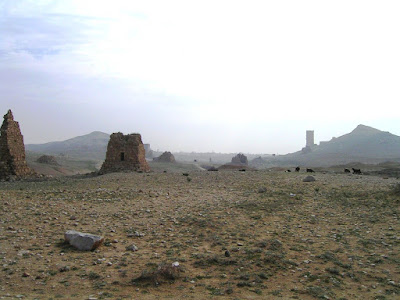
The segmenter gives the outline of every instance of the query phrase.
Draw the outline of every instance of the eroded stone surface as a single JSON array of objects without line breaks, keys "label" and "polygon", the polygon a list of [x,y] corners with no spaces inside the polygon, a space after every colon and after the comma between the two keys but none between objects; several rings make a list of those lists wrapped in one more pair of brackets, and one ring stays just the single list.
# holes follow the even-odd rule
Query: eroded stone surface
[{"label": "eroded stone surface", "polygon": [[151,170],[145,158],[145,151],[140,134],[131,134],[125,135],[119,132],[120,133],[113,133],[110,137],[107,149],[106,158],[101,168],[100,172],[101,174],[114,172],[125,171],[140,171],[147,172]]},{"label": "eroded stone surface", "polygon": [[4,116],[4,120],[2,125],[0,129],[0,179],[6,179],[11,176],[23,177],[26,176],[33,175],[34,173],[28,166],[26,162],[25,152],[25,148],[22,135],[20,130],[19,123],[14,120],[13,115],[11,109]]},{"label": "eroded stone surface", "polygon": [[84,251],[88,251],[93,250],[97,248],[103,243],[104,239],[104,237],[91,234],[87,233],[84,233],[73,230],[68,230],[64,235],[66,241],[79,250]]}]

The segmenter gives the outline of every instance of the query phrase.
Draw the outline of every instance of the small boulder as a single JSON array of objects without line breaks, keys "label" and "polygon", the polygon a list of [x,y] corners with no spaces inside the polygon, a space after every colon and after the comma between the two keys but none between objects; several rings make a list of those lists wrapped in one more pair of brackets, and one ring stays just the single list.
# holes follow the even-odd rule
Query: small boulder
[{"label": "small boulder", "polygon": [[134,252],[138,251],[138,247],[134,244],[132,244],[126,247],[127,252],[128,251],[130,251]]},{"label": "small boulder", "polygon": [[304,178],[303,181],[304,182],[312,182],[317,180],[312,176],[308,176]]},{"label": "small boulder", "polygon": [[267,192],[267,188],[265,187],[261,187],[258,189],[258,193],[266,193]]},{"label": "small boulder", "polygon": [[84,251],[88,251],[93,250],[99,247],[104,241],[104,237],[91,234],[87,233],[84,233],[73,230],[68,230],[64,235],[66,241],[79,250]]}]

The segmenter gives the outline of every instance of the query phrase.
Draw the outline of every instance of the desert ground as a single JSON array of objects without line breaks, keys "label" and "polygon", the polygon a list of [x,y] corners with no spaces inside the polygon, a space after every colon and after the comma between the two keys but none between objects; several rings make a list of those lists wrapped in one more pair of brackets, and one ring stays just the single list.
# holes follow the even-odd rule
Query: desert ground
[{"label": "desert ground", "polygon": [[[100,176],[62,177],[41,181],[0,182],[0,299],[276,299],[400,299],[400,181],[394,177],[317,172],[312,174],[317,181],[302,182],[307,175],[304,171],[287,173],[280,170],[210,172],[190,169],[190,172],[117,173]],[[71,229],[105,236],[105,243],[93,251],[78,251],[64,241],[64,233]],[[137,247],[137,251],[127,250],[133,244]]]}]

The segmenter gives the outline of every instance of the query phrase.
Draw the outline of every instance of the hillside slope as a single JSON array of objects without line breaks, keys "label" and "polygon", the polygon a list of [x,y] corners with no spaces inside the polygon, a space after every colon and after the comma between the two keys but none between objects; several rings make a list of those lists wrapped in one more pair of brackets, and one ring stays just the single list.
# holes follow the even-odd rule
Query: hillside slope
[{"label": "hillside slope", "polygon": [[383,158],[388,159],[400,157],[400,137],[390,133],[386,132],[364,125],[358,125],[353,131],[340,137],[334,138],[328,142],[323,142],[313,150],[314,153],[327,154],[329,153],[342,154],[353,156],[376,158]]},{"label": "hillside slope", "polygon": [[377,164],[386,161],[400,161],[400,137],[390,133],[386,132],[364,125],[358,125],[354,130],[349,133],[336,138],[332,138],[330,141],[322,142],[318,145],[312,147],[311,151],[307,153],[300,151],[267,159],[261,168],[280,166],[294,166],[298,165],[307,166],[322,167],[343,164],[347,164],[351,162],[357,162]]},{"label": "hillside slope", "polygon": [[73,138],[63,141],[45,143],[45,144],[26,144],[26,150],[34,152],[47,154],[52,155],[63,155],[74,158],[84,160],[96,160],[94,161],[104,160],[107,146],[109,139],[110,135],[106,133],[96,131],[89,134]]}]

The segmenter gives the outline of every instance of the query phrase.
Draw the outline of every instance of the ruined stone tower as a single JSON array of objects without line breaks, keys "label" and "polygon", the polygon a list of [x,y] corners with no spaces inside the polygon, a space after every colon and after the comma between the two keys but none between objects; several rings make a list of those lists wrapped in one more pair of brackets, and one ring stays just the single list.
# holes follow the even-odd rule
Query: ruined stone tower
[{"label": "ruined stone tower", "polygon": [[314,130],[307,130],[306,133],[306,147],[313,147],[315,145],[314,142]]},{"label": "ruined stone tower", "polygon": [[4,114],[4,120],[2,125],[0,129],[0,179],[6,179],[12,176],[22,177],[27,176],[35,174],[28,166],[26,162],[25,152],[25,148],[22,135],[20,130],[19,123],[14,120],[11,110],[9,110],[5,116]]},{"label": "ruined stone tower", "polygon": [[101,174],[113,172],[126,171],[140,171],[147,172],[151,170],[145,158],[145,151],[140,134],[131,134],[125,135],[119,132],[117,133],[113,133],[110,137],[107,149],[106,158],[101,168],[100,172]]}]

